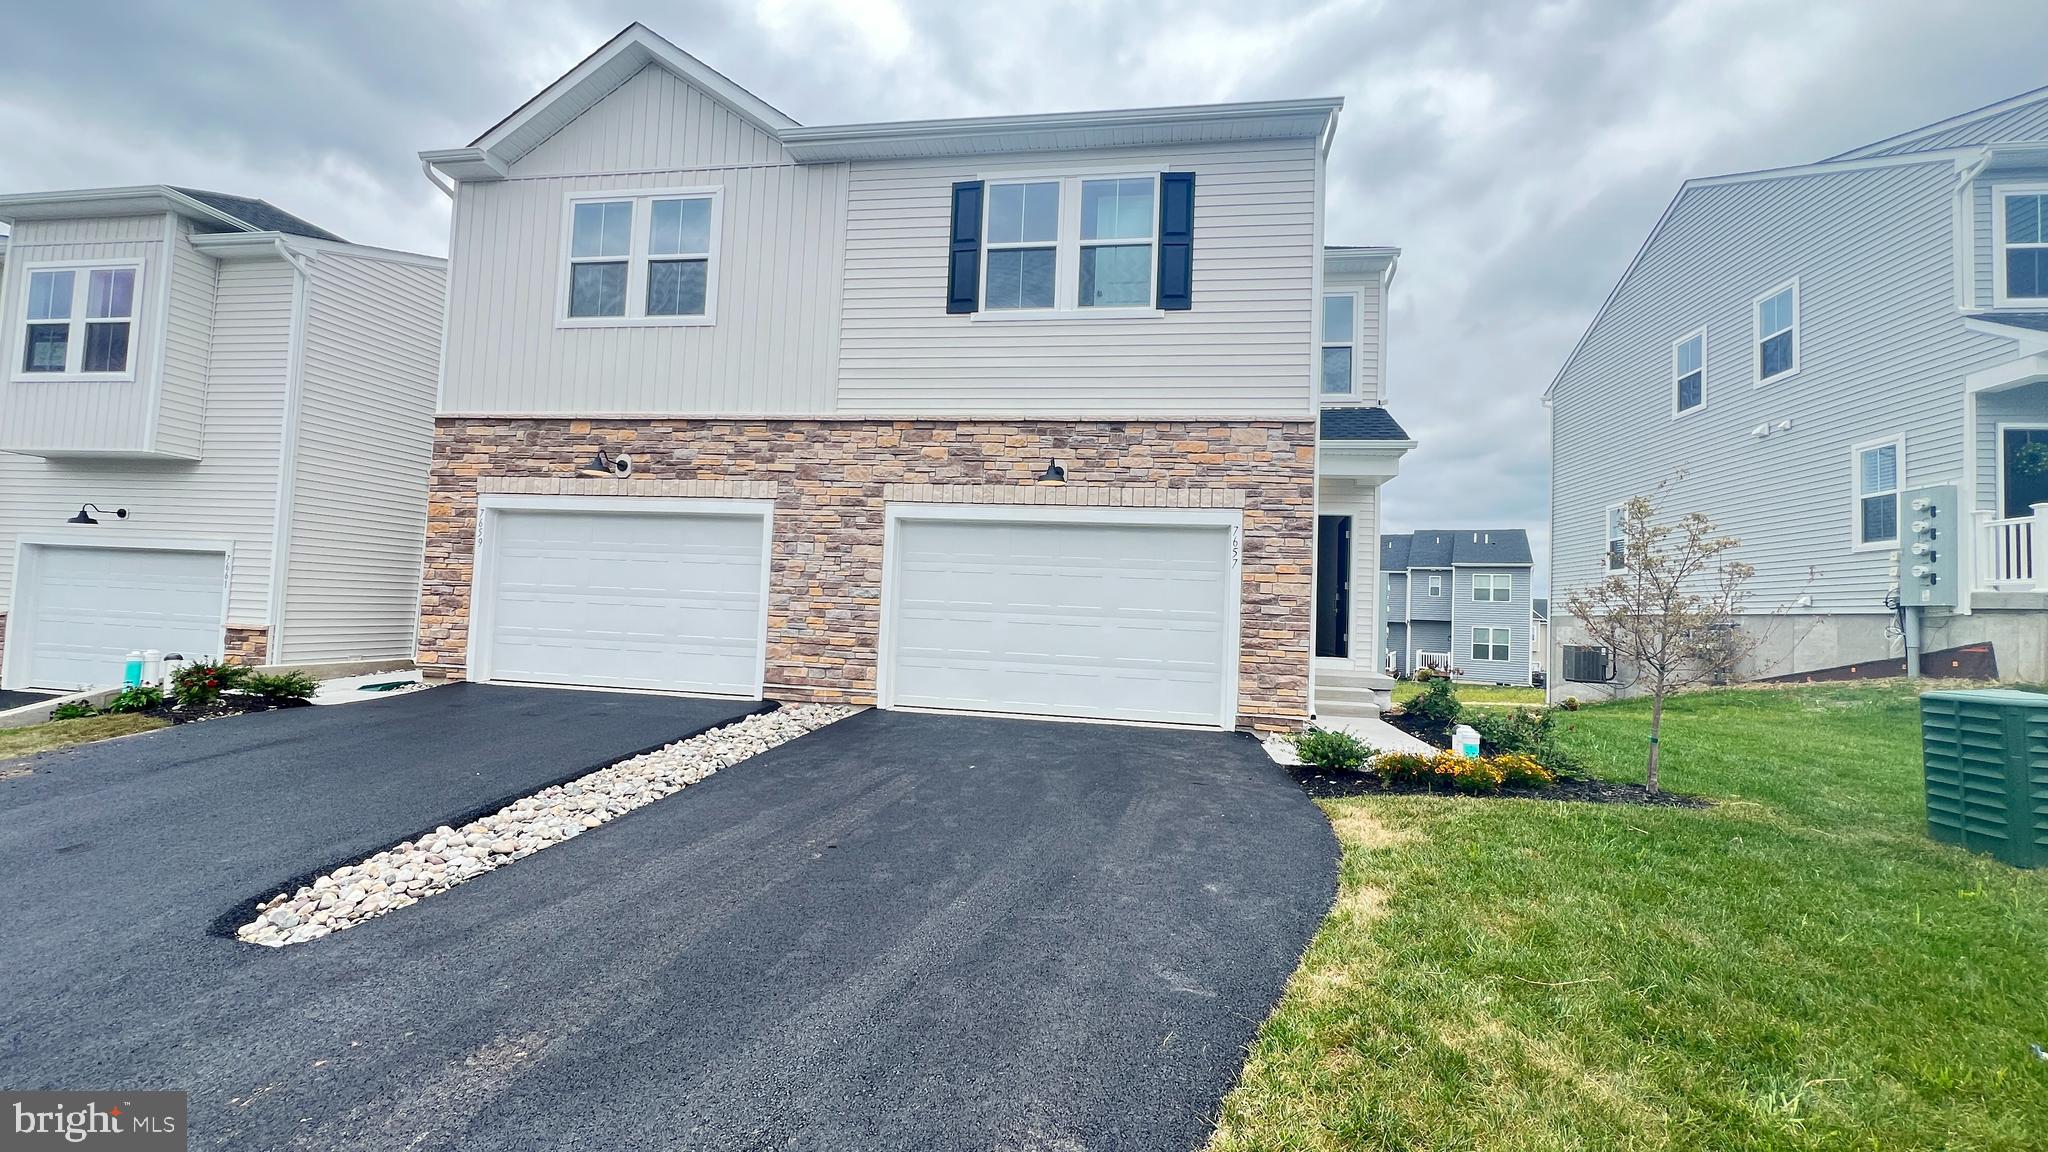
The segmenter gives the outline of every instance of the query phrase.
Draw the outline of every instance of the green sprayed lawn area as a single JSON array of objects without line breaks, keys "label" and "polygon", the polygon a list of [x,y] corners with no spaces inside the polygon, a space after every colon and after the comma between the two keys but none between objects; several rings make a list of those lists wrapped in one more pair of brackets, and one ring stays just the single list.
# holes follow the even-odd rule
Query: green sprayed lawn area
[{"label": "green sprayed lawn area", "polygon": [[69,720],[56,721],[14,729],[0,729],[0,762],[64,747],[168,727],[169,722],[160,718],[133,714],[113,714]]},{"label": "green sprayed lawn area", "polygon": [[[1226,1099],[1212,1149],[2048,1149],[2048,1064],[2030,1054],[2029,1042],[2048,1046],[2048,879],[1935,843],[1925,837],[1915,691],[1898,682],[1698,693],[1671,702],[1665,730],[1665,787],[1716,799],[1707,811],[1400,795],[1324,802],[1343,845],[1339,899],[1255,1044],[1240,1086]],[[1598,775],[1639,781],[1648,707],[1636,702],[1589,707],[1566,718],[1567,738]]]},{"label": "green sprayed lawn area", "polygon": [[[1539,707],[1544,705],[1545,694],[1543,689],[1524,686],[1503,686],[1463,683],[1455,685],[1455,693],[1463,704],[1506,704]],[[1395,682],[1392,694],[1393,703],[1404,704],[1421,695],[1427,687],[1426,683],[1407,680]]]}]

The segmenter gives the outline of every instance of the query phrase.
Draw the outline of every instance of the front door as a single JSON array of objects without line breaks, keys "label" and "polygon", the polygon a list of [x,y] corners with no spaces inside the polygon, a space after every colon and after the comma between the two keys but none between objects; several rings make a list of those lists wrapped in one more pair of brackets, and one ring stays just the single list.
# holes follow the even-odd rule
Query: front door
[{"label": "front door", "polygon": [[2002,518],[2021,518],[2031,516],[2033,504],[2048,503],[2048,426],[2014,427],[2002,428],[2001,459]]},{"label": "front door", "polygon": [[1351,537],[1352,519],[1348,516],[1318,516],[1315,576],[1315,655],[1322,657],[1348,658],[1349,602],[1349,583],[1351,564]]}]

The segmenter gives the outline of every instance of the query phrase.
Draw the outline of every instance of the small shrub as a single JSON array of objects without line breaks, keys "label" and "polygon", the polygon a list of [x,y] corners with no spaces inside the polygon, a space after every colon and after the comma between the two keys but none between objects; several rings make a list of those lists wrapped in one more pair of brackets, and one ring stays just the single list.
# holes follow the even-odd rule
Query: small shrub
[{"label": "small shrub", "polygon": [[1424,683],[1437,678],[1437,674],[1430,668],[1426,666],[1420,666],[1415,669],[1412,678],[1415,682]]},{"label": "small shrub", "polygon": [[302,671],[290,671],[276,674],[251,673],[243,681],[240,690],[271,704],[309,700],[315,693],[319,685],[314,678]]},{"label": "small shrub", "polygon": [[1433,775],[1432,756],[1412,753],[1384,753],[1374,758],[1372,764],[1373,769],[1385,782],[1417,782],[1430,779]]},{"label": "small shrub", "polygon": [[1471,793],[1495,792],[1508,783],[1526,786],[1542,786],[1555,782],[1555,775],[1531,756],[1507,755],[1471,759],[1453,752],[1446,751],[1430,755],[1410,753],[1388,753],[1374,757],[1372,768],[1386,783],[1440,785]]},{"label": "small shrub", "polygon": [[1444,753],[1434,759],[1438,775],[1457,790],[1468,792],[1498,792],[1505,780],[1505,772],[1497,758],[1469,758],[1452,753]]},{"label": "small shrub", "polygon": [[1553,722],[1548,713],[1532,709],[1476,709],[1464,719],[1480,736],[1483,752],[1532,755],[1538,752]]},{"label": "small shrub", "polygon": [[1556,775],[1530,755],[1508,754],[1490,758],[1491,762],[1501,771],[1504,783],[1509,785],[1538,787],[1555,783]]},{"label": "small shrub", "polygon": [[1581,701],[1575,696],[1566,696],[1561,703],[1561,707],[1567,711],[1578,711],[1581,707]]},{"label": "small shrub", "polygon": [[82,701],[70,701],[55,707],[51,714],[51,720],[58,721],[90,718],[98,714],[94,707]]},{"label": "small shrub", "polygon": [[162,706],[164,699],[164,690],[154,685],[145,684],[125,688],[110,699],[104,710],[110,713],[128,713],[149,711]]},{"label": "small shrub", "polygon": [[1416,734],[1426,741],[1440,747],[1446,744],[1463,711],[1451,680],[1444,677],[1436,677],[1430,681],[1424,691],[1404,706],[1404,715],[1408,717]]},{"label": "small shrub", "polygon": [[180,709],[202,708],[217,702],[223,692],[240,688],[250,673],[245,666],[223,662],[199,662],[181,666],[172,678],[172,693]]},{"label": "small shrub", "polygon": [[1371,749],[1356,738],[1346,733],[1313,728],[1294,734],[1292,741],[1297,754],[1303,764],[1331,770],[1356,770],[1363,767],[1371,757]]}]

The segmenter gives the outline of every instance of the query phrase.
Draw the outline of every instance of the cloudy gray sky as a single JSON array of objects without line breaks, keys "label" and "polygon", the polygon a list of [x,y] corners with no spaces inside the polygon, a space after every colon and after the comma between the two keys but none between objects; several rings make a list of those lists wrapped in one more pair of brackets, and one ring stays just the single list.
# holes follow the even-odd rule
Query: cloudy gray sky
[{"label": "cloudy gray sky", "polygon": [[1545,544],[1547,435],[1539,394],[1679,182],[1685,177],[1805,162],[2048,83],[2048,5],[2035,0],[1839,0],[1714,0],[1696,3],[1204,0],[977,4],[961,0],[495,3],[208,4],[119,5],[6,0],[7,59],[0,76],[0,188],[14,191],[172,181],[263,197],[360,242],[443,253],[448,205],[418,173],[418,149],[463,145],[632,20],[640,20],[804,123],[818,123],[1332,95],[1349,101],[1331,163],[1330,240],[1404,247],[1392,312],[1389,406],[1422,443],[1386,491],[1388,527],[1525,526]]}]

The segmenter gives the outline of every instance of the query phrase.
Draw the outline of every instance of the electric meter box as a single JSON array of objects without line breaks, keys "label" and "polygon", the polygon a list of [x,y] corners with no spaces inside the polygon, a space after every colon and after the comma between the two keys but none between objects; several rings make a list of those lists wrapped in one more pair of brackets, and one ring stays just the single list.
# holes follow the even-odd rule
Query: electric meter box
[{"label": "electric meter box", "polygon": [[1962,518],[1957,485],[1945,484],[1908,489],[1902,495],[1899,529],[1899,574],[1900,600],[1904,606],[1953,607],[1959,603],[1958,556],[1966,526]]}]

